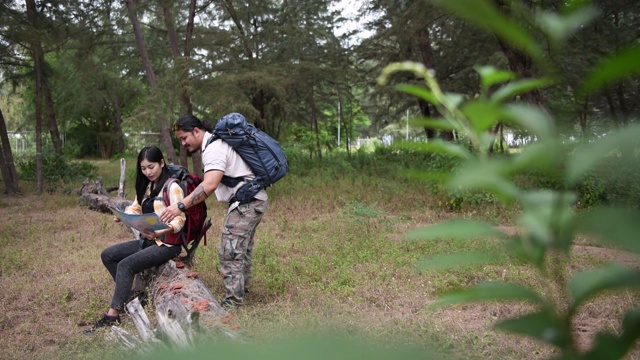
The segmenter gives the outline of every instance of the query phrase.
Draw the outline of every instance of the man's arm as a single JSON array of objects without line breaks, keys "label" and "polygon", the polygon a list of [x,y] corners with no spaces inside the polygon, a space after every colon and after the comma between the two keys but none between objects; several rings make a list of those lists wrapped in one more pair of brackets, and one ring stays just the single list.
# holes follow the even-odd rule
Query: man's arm
[{"label": "man's arm", "polygon": [[[196,204],[203,202],[206,198],[214,192],[218,186],[222,178],[224,173],[219,170],[206,171],[202,182],[189,196],[185,197],[182,201],[186,208],[190,208]],[[169,223],[175,216],[179,215],[181,211],[178,208],[177,203],[167,207],[160,217],[163,223]]]}]

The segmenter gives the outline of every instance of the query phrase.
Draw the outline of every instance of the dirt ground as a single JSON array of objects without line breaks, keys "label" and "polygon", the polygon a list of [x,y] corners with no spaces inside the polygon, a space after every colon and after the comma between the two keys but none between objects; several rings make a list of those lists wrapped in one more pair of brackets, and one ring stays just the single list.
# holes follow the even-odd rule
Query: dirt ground
[{"label": "dirt ground", "polygon": [[[10,203],[0,197],[0,262],[1,268],[0,291],[0,359],[28,359],[48,356],[63,348],[69,354],[76,354],[76,358],[83,358],[86,343],[76,335],[88,323],[82,323],[80,319],[91,319],[104,310],[104,299],[110,298],[111,280],[102,272],[96,273],[97,254],[106,246],[128,236],[127,231],[92,211],[72,206],[61,207],[59,211],[43,211],[41,205],[30,196]],[[382,329],[390,325],[424,323],[447,335],[453,343],[463,343],[481,350],[483,358],[494,358],[495,345],[503,343],[505,348],[516,348],[530,354],[531,359],[550,358],[553,354],[551,348],[521,337],[496,333],[492,327],[498,320],[523,313],[529,309],[519,305],[472,304],[441,309],[434,313],[425,309],[433,299],[424,288],[414,285],[429,280],[415,274],[406,276],[411,285],[394,289],[398,293],[388,294],[389,290],[359,285],[356,294],[367,302],[350,308],[348,322],[359,318],[360,326],[378,326]],[[608,311],[618,302],[625,305],[637,303],[637,294],[629,293],[593,300],[583,306],[574,323],[579,348],[588,348],[597,332],[604,331],[619,331],[621,314]],[[241,324],[249,323],[254,315],[271,311],[286,312],[294,306],[316,309],[318,300],[300,293],[298,300],[276,299],[261,299],[259,291],[253,295],[256,302],[241,313],[238,319]],[[596,261],[613,261],[635,268],[640,268],[640,261],[635,253],[577,244],[572,251],[572,264]],[[627,359],[640,359],[640,350],[637,346]],[[499,227],[504,233],[514,234],[516,229],[512,227]],[[79,238],[80,228],[85,228],[86,238]],[[349,303],[337,304],[349,309]],[[331,308],[332,313],[339,312],[339,308]],[[300,297],[309,303],[300,304]]]}]

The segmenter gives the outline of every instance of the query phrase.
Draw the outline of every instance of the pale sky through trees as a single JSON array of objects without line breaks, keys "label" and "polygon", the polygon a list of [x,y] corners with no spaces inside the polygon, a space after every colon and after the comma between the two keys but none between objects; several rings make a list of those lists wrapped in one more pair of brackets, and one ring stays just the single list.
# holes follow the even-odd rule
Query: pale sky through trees
[{"label": "pale sky through trees", "polygon": [[341,11],[343,17],[344,17],[350,20],[344,23],[344,28],[336,29],[336,35],[340,36],[347,31],[356,30],[360,30],[361,32],[354,36],[355,42],[359,42],[361,38],[365,38],[371,35],[371,32],[367,31],[364,31],[362,26],[360,25],[364,20],[356,20],[358,15],[358,11],[363,7],[364,0],[339,0],[334,8]]}]

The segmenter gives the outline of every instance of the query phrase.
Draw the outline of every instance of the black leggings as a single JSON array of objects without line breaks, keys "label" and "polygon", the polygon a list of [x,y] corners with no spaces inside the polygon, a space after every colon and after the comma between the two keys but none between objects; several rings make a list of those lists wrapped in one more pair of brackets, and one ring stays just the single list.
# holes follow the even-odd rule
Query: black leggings
[{"label": "black leggings", "polygon": [[134,240],[121,243],[109,247],[101,253],[101,258],[103,263],[115,281],[115,288],[110,307],[122,312],[126,301],[130,298],[134,277],[138,273],[146,269],[163,264],[165,262],[179,255],[181,250],[181,246],[158,246],[155,241],[145,240]]}]

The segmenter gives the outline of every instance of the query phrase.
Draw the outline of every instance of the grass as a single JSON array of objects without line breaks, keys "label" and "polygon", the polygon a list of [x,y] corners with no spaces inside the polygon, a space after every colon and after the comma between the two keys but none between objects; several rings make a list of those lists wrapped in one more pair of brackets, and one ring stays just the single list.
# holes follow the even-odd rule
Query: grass
[{"label": "grass", "polygon": [[[476,239],[468,242],[441,240],[408,241],[403,236],[407,231],[454,217],[476,218],[510,228],[516,211],[494,204],[465,204],[456,212],[449,212],[437,203],[445,194],[433,194],[426,185],[401,175],[392,161],[356,158],[336,160],[324,164],[295,159],[290,174],[269,190],[270,205],[259,227],[254,255],[254,281],[246,305],[235,314],[240,324],[255,343],[273,347],[267,358],[302,350],[309,356],[317,356],[310,349],[324,350],[325,357],[351,357],[395,358],[400,350],[409,358],[483,358],[502,359],[541,358],[551,355],[551,348],[528,340],[492,330],[491,326],[500,319],[525,312],[525,304],[472,304],[436,310],[428,305],[445,291],[485,281],[507,280],[538,288],[542,287],[536,272],[509,257],[498,239]],[[22,182],[23,196],[0,198],[0,337],[0,359],[92,359],[131,358],[131,354],[115,347],[101,335],[86,337],[79,333],[106,310],[114,286],[99,260],[99,253],[107,246],[130,238],[131,233],[108,215],[94,212],[78,204],[78,197],[60,192],[35,196],[32,183]],[[212,198],[207,201],[214,226],[208,233],[207,245],[199,247],[193,267],[218,299],[224,292],[217,268],[217,245],[226,207]],[[616,328],[615,316],[638,301],[638,293],[626,292],[592,300],[580,318],[590,331]],[[421,261],[435,255],[459,252],[490,252],[495,258],[487,264],[446,270],[420,268]],[[92,161],[107,187],[118,184],[120,166],[118,161]],[[256,350],[239,350],[232,344],[203,345],[202,358],[211,351],[252,356]],[[602,253],[582,257],[568,265],[578,270],[606,260]],[[126,196],[132,199],[135,158],[128,158]],[[65,187],[80,188],[80,181]],[[157,358],[170,358],[169,354],[158,354]],[[124,326],[133,326],[126,318]]]}]

